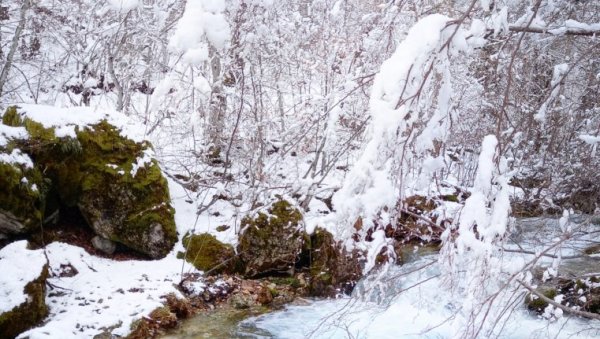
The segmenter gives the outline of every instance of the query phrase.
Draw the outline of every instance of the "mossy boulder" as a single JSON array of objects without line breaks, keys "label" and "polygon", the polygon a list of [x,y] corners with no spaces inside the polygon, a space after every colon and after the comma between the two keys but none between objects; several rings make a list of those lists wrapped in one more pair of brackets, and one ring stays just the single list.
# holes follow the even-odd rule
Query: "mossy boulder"
[{"label": "mossy boulder", "polygon": [[206,233],[201,234],[187,235],[183,238],[183,244],[187,252],[179,252],[177,255],[178,258],[182,258],[191,263],[199,270],[213,274],[227,272],[231,272],[235,270],[235,252],[232,246],[221,242],[213,235]]},{"label": "mossy boulder", "polygon": [[178,239],[174,219],[174,210],[171,205],[167,183],[156,160],[152,157],[152,146],[147,142],[136,142],[122,135],[120,130],[105,120],[86,125],[64,125],[71,133],[61,132],[58,138],[55,127],[46,127],[40,123],[18,113],[11,106],[3,117],[3,124],[25,127],[29,138],[12,140],[12,147],[22,150],[33,159],[34,167],[43,171],[45,180],[51,182],[45,202],[48,210],[61,206],[77,207],[95,233],[104,238],[118,243],[154,258],[160,258],[167,254]]},{"label": "mossy boulder", "polygon": [[241,223],[243,232],[239,237],[237,251],[243,265],[243,274],[247,277],[254,277],[272,274],[292,274],[303,245],[305,232],[302,227],[302,214],[288,202],[283,199],[272,204],[266,213],[259,212],[256,217],[245,217]]},{"label": "mossy boulder", "polygon": [[[48,308],[45,303],[46,283],[49,271],[48,263],[41,250],[32,251],[26,249],[26,242],[22,241],[11,244],[3,249],[0,255],[0,267],[3,275],[0,279],[0,296],[4,294],[0,310],[0,338],[13,338],[25,331],[39,324],[48,315]],[[22,302],[6,312],[6,302],[11,303],[21,292],[25,294]],[[18,286],[24,283],[24,288]],[[14,277],[16,274],[19,278]]]},{"label": "mossy boulder", "polygon": [[[106,122],[102,123],[78,132],[77,135],[83,149],[80,166],[80,192],[77,204],[82,214],[97,234],[111,240],[122,244],[155,258],[162,257],[168,253],[177,239],[174,217],[174,210],[171,205],[167,183],[156,160],[150,156],[150,145],[146,143],[136,143],[120,136],[118,130]],[[63,192],[63,198],[68,200],[70,192]],[[69,178],[58,175],[63,179]]]},{"label": "mossy boulder", "polygon": [[324,229],[317,227],[314,232],[310,236],[310,242],[305,245],[305,253],[308,251],[310,258],[310,282],[309,291],[312,296],[325,297],[333,297],[340,292],[350,292],[362,275],[362,262],[358,253],[349,253],[340,242],[336,242],[332,234]]},{"label": "mossy boulder", "polygon": [[21,154],[16,150],[9,152],[0,148],[0,233],[9,236],[28,233],[40,227],[42,222],[44,207],[44,196],[43,191],[45,186],[40,171],[36,168],[30,167],[24,164],[3,161],[2,159],[14,158],[16,156],[27,156]]}]

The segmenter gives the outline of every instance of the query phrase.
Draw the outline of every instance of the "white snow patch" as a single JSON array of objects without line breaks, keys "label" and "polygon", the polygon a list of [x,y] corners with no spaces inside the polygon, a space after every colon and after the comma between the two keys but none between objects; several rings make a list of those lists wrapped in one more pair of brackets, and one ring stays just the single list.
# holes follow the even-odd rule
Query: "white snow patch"
[{"label": "white snow patch", "polygon": [[[182,260],[177,259],[174,251],[162,260],[148,261],[116,261],[93,256],[78,247],[55,241],[46,247],[51,270],[56,273],[61,272],[61,265],[71,265],[79,272],[71,277],[56,276],[48,279],[53,285],[62,287],[60,296],[49,294],[47,298],[50,314],[45,323],[20,335],[21,338],[74,338],[91,337],[102,332],[103,327],[117,326],[112,334],[123,336],[129,334],[131,322],[142,317],[156,308],[162,306],[161,296],[171,293],[182,296],[173,285],[179,282],[182,269],[186,272],[198,272]],[[30,267],[29,262],[20,267]]]},{"label": "white snow patch", "polygon": [[9,139],[27,139],[29,136],[25,128],[23,127],[13,127],[2,124],[0,124],[0,146],[5,146],[8,142]]},{"label": "white snow patch", "polygon": [[131,176],[134,177],[136,176],[139,169],[142,168],[146,168],[149,164],[150,166],[152,165],[153,155],[151,151],[147,150],[145,150],[142,156],[137,158],[135,163],[132,164],[132,168],[130,172]]},{"label": "white snow patch", "polygon": [[55,128],[55,133],[59,136],[75,136],[74,128],[77,127],[81,128],[98,123],[103,120],[105,120],[119,129],[121,135],[126,137],[136,142],[140,142],[144,141],[144,128],[130,119],[122,113],[106,109],[95,109],[88,107],[71,107],[67,108],[61,107],[30,104],[17,104],[19,114],[42,124],[44,128]]},{"label": "white snow patch", "polygon": [[579,139],[590,145],[594,145],[600,142],[600,136],[595,136],[584,134],[583,134],[579,136]]},{"label": "white snow patch", "polygon": [[108,0],[109,6],[114,9],[123,12],[129,11],[134,9],[138,7],[139,5],[139,0]]},{"label": "white snow patch", "polygon": [[27,168],[33,168],[33,163],[30,157],[26,154],[22,153],[20,149],[13,149],[10,154],[4,153],[0,153],[0,162],[11,164],[21,165]]},{"label": "white snow patch", "polygon": [[27,301],[28,296],[24,292],[25,286],[30,282],[36,279],[41,275],[43,267],[47,262],[43,250],[27,250],[27,241],[23,240],[9,244],[0,250],[0,314],[9,311]]}]

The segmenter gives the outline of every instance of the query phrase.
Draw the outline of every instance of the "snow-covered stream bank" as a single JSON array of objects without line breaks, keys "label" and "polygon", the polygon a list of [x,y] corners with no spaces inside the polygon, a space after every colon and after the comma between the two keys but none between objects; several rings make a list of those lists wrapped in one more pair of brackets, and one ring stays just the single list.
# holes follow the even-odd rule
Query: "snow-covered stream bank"
[{"label": "snow-covered stream bank", "polygon": [[[459,311],[459,301],[444,287],[440,277],[441,269],[437,255],[427,255],[402,266],[393,266],[370,282],[361,282],[356,288],[353,296],[334,300],[313,301],[306,305],[290,305],[283,310],[248,318],[236,324],[223,322],[228,329],[225,333],[237,338],[452,338],[456,333],[454,319]],[[565,316],[551,320],[547,320],[528,311],[522,301],[524,294],[500,320],[495,331],[498,338],[597,338],[600,334],[600,322]],[[554,238],[559,222],[552,219],[532,218],[518,221],[520,243],[525,251],[535,252]],[[600,272],[600,258],[587,256],[579,259],[562,261],[559,270],[571,274]],[[205,323],[192,319],[167,338],[200,338],[207,333]],[[553,254],[560,252],[566,257],[580,252],[586,241],[579,240],[575,242],[566,242],[562,249],[557,249]],[[507,253],[507,261],[521,256],[527,260],[534,255]],[[541,265],[551,267],[554,259],[548,258],[541,261]],[[500,299],[496,304],[501,308],[504,304]],[[511,248],[517,247],[509,241],[507,245]],[[597,225],[589,225],[593,229],[598,229]]]}]

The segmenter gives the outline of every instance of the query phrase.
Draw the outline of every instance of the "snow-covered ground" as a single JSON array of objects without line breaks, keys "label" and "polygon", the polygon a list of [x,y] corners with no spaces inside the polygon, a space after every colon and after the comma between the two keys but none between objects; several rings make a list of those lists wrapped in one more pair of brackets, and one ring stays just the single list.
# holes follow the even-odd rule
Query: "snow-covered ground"
[{"label": "snow-covered ground", "polygon": [[0,272],[3,272],[0,276],[0,313],[7,312],[18,306],[26,301],[27,297],[24,293],[25,286],[30,282],[40,277],[43,268],[47,262],[42,250],[27,250],[27,241],[20,241],[8,245],[0,250]]},{"label": "snow-covered ground", "polygon": [[[176,258],[177,251],[182,249],[181,243],[177,244],[171,253],[163,259],[152,261],[116,261],[90,255],[82,248],[54,241],[45,248],[49,260],[51,276],[48,280],[52,287],[48,289],[46,301],[49,307],[50,314],[43,324],[20,335],[20,338],[86,338],[101,333],[103,329],[113,327],[112,334],[125,335],[129,333],[131,323],[135,320],[147,315],[156,308],[162,306],[161,296],[171,293],[181,294],[173,285],[179,283],[182,272],[196,272],[195,268],[184,261]],[[185,201],[185,196],[178,185],[171,184],[173,202],[177,211],[176,218],[179,234],[185,233],[195,220],[195,209]],[[0,263],[12,261],[19,257],[4,257]],[[79,272],[71,277],[68,273],[73,268]]]}]

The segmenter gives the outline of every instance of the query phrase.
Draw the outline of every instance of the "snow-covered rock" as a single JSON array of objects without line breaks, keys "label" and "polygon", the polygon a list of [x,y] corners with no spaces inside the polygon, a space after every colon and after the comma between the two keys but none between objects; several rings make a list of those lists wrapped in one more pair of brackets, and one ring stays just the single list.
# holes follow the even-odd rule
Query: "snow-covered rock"
[{"label": "snow-covered rock", "polygon": [[46,317],[48,310],[45,303],[46,281],[48,274],[48,262],[42,250],[27,250],[27,241],[19,241],[10,244],[0,250],[0,338],[12,338],[24,331],[36,325]]},{"label": "snow-covered rock", "polygon": [[97,235],[123,245],[154,258],[164,257],[172,248],[177,239],[173,208],[170,203],[168,186],[149,143],[129,132],[132,128],[125,117],[115,112],[98,112],[88,108],[62,109],[48,106],[22,105],[22,107],[10,107],[3,117],[3,125],[14,128],[24,128],[27,133],[27,138],[9,137],[12,142],[4,148],[0,147],[0,183],[5,183],[0,190],[0,233],[26,233],[33,230],[42,223],[45,204],[50,208],[77,208]]}]

